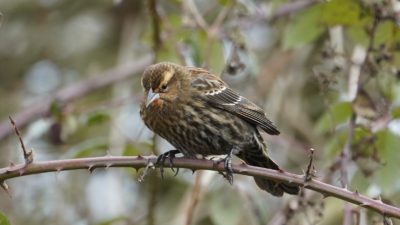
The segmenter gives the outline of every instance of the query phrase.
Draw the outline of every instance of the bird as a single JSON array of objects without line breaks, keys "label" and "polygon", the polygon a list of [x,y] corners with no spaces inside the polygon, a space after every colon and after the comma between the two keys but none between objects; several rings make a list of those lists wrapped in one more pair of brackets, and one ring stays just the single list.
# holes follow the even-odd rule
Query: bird
[{"label": "bird", "polygon": [[[261,130],[271,135],[276,135],[280,133],[276,127],[267,117],[265,112],[258,106],[231,88],[220,78],[205,69],[185,66],[168,62],[161,62],[149,66],[144,70],[141,81],[144,91],[144,97],[140,107],[140,115],[146,126],[156,134],[162,137],[176,148],[166,154],[182,153],[185,157],[194,158],[218,155],[227,155],[224,160],[227,175],[233,178],[231,168],[231,157],[235,155],[249,165],[283,171],[268,155],[266,145],[260,133]],[[275,196],[281,196],[285,193],[295,195],[299,193],[300,188],[296,184],[280,182],[259,177],[254,177],[255,182],[259,188],[268,192]]]}]

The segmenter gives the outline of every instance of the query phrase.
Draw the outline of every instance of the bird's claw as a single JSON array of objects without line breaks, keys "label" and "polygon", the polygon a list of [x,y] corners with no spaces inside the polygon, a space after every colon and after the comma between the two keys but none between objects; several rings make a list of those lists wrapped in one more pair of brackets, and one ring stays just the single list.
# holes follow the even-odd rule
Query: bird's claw
[{"label": "bird's claw", "polygon": [[169,158],[169,162],[171,166],[171,170],[176,173],[173,175],[175,176],[178,174],[179,170],[177,167],[175,171],[173,167],[174,166],[173,162],[173,158],[175,158],[176,154],[177,154],[181,153],[177,150],[171,150],[157,156],[156,165],[159,165],[160,173],[162,179],[164,179],[164,164],[166,159]]},{"label": "bird's claw", "polygon": [[228,181],[232,186],[233,182],[233,177],[232,160],[232,152],[231,152],[224,158],[216,161],[216,164],[223,162],[224,164],[225,173],[224,173],[220,171],[219,172],[224,178],[228,180]]}]

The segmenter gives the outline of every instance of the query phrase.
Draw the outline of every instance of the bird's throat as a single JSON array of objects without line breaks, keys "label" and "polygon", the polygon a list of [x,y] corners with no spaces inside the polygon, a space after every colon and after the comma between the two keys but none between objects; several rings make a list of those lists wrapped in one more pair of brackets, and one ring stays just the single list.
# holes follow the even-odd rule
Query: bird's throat
[{"label": "bird's throat", "polygon": [[157,99],[155,100],[150,104],[154,107],[159,107],[157,108],[162,107],[163,103],[163,100],[161,99]]}]

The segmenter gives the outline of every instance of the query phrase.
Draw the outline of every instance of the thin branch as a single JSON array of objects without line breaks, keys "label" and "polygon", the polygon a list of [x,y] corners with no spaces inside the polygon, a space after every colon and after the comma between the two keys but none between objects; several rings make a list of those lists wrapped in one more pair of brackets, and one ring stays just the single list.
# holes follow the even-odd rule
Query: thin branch
[{"label": "thin branch", "polygon": [[353,139],[354,133],[356,116],[355,113],[352,113],[349,123],[348,128],[348,133],[346,141],[338,159],[340,163],[340,180],[342,187],[347,188],[348,184],[348,178],[347,167],[349,164],[351,160],[351,147]]},{"label": "thin branch", "polygon": [[[99,74],[95,76],[91,76],[89,79],[73,84],[62,89],[53,95],[46,98],[44,98],[28,107],[15,114],[13,113],[15,121],[18,121],[20,128],[25,126],[34,120],[48,113],[51,103],[55,101],[59,101],[63,103],[67,103],[86,95],[96,90],[118,82],[122,81],[131,77],[142,71],[147,66],[152,62],[152,55],[148,55],[135,61],[132,61],[126,64],[121,65]],[[9,126],[9,120],[5,120],[0,123],[0,140],[1,140],[9,135],[14,131],[12,127]]]},{"label": "thin branch", "polygon": [[22,138],[22,136],[15,122],[12,118],[13,117],[9,116],[9,119],[14,129],[17,136],[18,136],[21,147],[23,151],[23,155],[25,160],[25,164],[27,165],[33,162],[33,151],[31,150],[26,150],[26,148],[24,142]]},{"label": "thin branch", "polygon": [[157,0],[149,0],[148,3],[148,9],[150,13],[151,17],[152,26],[153,32],[153,51],[156,52],[158,51],[162,44],[161,34],[161,30],[160,26],[161,20],[160,15],[157,9]]},{"label": "thin branch", "polygon": [[[283,171],[279,171],[246,165],[247,164],[232,165],[233,173],[251,176],[262,177],[279,182],[289,182],[320,193],[325,196],[331,196],[372,210],[380,213],[388,217],[392,217],[400,219],[400,208],[383,203],[380,199],[376,200],[349,190],[331,185],[315,179],[305,182],[304,176],[290,173]],[[34,162],[28,165],[20,164],[3,168],[0,169],[0,183],[12,178],[40,173],[53,172],[82,169],[93,170],[97,168],[122,167],[131,167],[137,169],[144,168],[151,162],[156,168],[156,156],[143,156],[133,157],[111,156],[106,156],[102,157],[84,158]],[[224,164],[215,165],[214,161],[201,159],[175,158],[173,161],[173,167],[185,168],[193,170],[204,170],[225,171]],[[164,164],[165,167],[172,167],[168,159]]]},{"label": "thin branch", "polygon": [[188,225],[193,224],[193,218],[195,209],[199,202],[199,200],[201,193],[201,186],[202,174],[204,173],[197,173],[195,178],[195,182],[192,189],[191,193],[190,202],[187,208],[187,212],[185,213],[186,217],[185,225]]},{"label": "thin branch", "polygon": [[311,181],[310,180],[314,177],[316,177],[316,170],[313,163],[314,149],[311,148],[310,150],[309,161],[309,165],[308,163],[307,169],[305,173],[305,182]]},{"label": "thin branch", "polygon": [[198,9],[194,1],[192,0],[186,0],[188,1],[184,1],[184,2],[192,15],[198,26],[202,28],[203,30],[207,31],[209,27],[209,26],[201,14],[198,10]]}]

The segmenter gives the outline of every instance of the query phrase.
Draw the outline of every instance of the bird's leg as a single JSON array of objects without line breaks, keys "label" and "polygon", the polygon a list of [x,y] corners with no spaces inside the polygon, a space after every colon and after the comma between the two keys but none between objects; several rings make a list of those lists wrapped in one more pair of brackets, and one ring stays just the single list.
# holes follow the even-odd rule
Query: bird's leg
[{"label": "bird's leg", "polygon": [[225,174],[221,172],[218,172],[221,174],[226,178],[231,185],[233,184],[233,178],[232,161],[232,156],[237,153],[237,148],[235,147],[233,147],[229,153],[228,153],[226,157],[222,159],[217,161],[216,163],[224,162],[224,164]]},{"label": "bird's leg", "polygon": [[[213,168],[217,166],[220,162],[225,161],[225,158],[215,160],[214,161],[215,157],[212,157],[209,159],[213,161]],[[225,179],[229,180],[227,176],[223,172],[219,171],[217,171],[218,173],[222,175]]]},{"label": "bird's leg", "polygon": [[169,162],[171,166],[172,171],[176,172],[175,173],[174,176],[176,176],[178,174],[179,170],[179,168],[176,168],[176,171],[174,171],[173,166],[173,158],[175,158],[176,154],[178,154],[181,152],[178,150],[171,150],[166,152],[162,154],[161,154],[157,157],[156,164],[159,165],[161,178],[164,179],[164,165],[166,158],[169,158]]},{"label": "bird's leg", "polygon": [[230,184],[232,185],[233,183],[233,178],[232,161],[232,157],[234,150],[234,148],[232,148],[232,149],[227,155],[225,158],[224,163],[226,177]]}]

